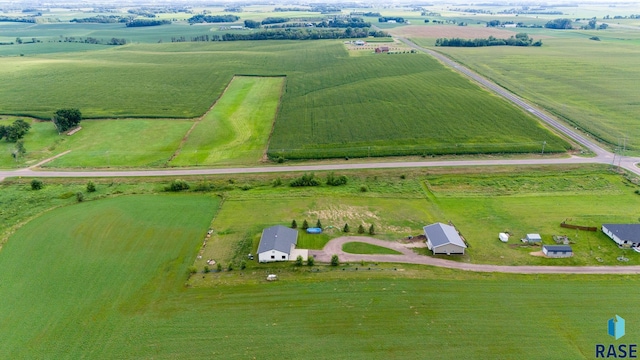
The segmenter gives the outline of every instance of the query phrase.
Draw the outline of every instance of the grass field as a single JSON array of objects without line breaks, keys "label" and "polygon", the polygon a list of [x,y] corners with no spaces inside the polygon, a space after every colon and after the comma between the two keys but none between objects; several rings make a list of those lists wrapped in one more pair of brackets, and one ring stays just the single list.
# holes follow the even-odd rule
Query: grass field
[{"label": "grass field", "polygon": [[285,79],[281,77],[244,77],[240,76],[233,79],[222,96],[213,107],[197,124],[179,151],[179,155],[170,162],[172,166],[187,165],[241,164],[245,163],[254,164],[260,161],[264,154],[275,117]]},{"label": "grass field", "polygon": [[134,44],[97,51],[47,54],[0,58],[0,112],[10,114],[27,114],[47,118],[59,107],[78,106],[86,117],[168,117],[191,118],[204,114],[235,74],[287,75],[287,82],[269,148],[271,157],[299,158],[483,153],[538,152],[547,141],[545,152],[560,152],[569,146],[536,122],[533,118],[443,67],[430,57],[418,54],[349,57],[341,41],[294,42],[290,41],[258,42],[143,44]]},{"label": "grass field", "polygon": [[375,245],[359,242],[350,242],[344,244],[342,248],[344,252],[355,254],[401,254],[401,253],[391,249]]},{"label": "grass field", "polygon": [[[555,31],[526,29],[528,33],[554,36],[543,40],[543,46],[539,48],[498,47],[470,49],[441,47],[437,49],[484,75],[506,88],[538,104],[578,128],[605,142],[612,148],[623,147],[626,139],[626,149],[637,155],[640,150],[640,128],[637,115],[640,111],[640,106],[637,101],[640,91],[635,80],[640,76],[636,61],[640,53],[640,32],[627,29],[618,29],[602,31]],[[432,46],[433,39],[415,39],[419,43]],[[601,41],[588,40],[593,36],[598,36]]]}]

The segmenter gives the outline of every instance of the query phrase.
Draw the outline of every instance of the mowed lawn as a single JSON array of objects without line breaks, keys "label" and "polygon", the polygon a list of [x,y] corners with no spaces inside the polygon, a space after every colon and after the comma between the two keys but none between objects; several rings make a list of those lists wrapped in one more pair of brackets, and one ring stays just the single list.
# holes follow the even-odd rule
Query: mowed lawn
[{"label": "mowed lawn", "polygon": [[62,207],[42,214],[17,231],[4,246],[0,254],[0,271],[3,275],[0,297],[2,301],[0,308],[0,358],[70,358],[91,357],[114,358],[121,347],[135,344],[140,332],[133,324],[141,319],[158,316],[153,310],[167,295],[179,291],[184,282],[187,267],[194,261],[196,251],[206,232],[219,201],[212,196],[158,195],[140,195],[92,201]]},{"label": "mowed lawn", "polygon": [[235,76],[223,94],[210,111],[205,114],[192,131],[181,148],[178,156],[170,162],[173,166],[189,165],[240,164],[245,163],[254,164],[260,161],[266,149],[269,137],[275,118],[285,77],[257,77]]},{"label": "mowed lawn", "polygon": [[[638,153],[640,149],[640,104],[637,100],[640,95],[640,88],[637,81],[640,76],[637,60],[640,55],[640,33],[627,30],[608,30],[585,32],[541,32],[541,34],[562,37],[543,39],[543,46],[539,48],[502,47],[482,48],[453,48],[441,47],[437,49],[493,80],[502,86],[542,106],[577,127],[608,143],[612,147],[624,147],[626,137],[626,148]],[[598,36],[602,41],[588,40],[592,36]]]},{"label": "mowed lawn", "polygon": [[4,139],[0,140],[0,168],[12,168],[32,164],[39,160],[55,154],[56,147],[64,140],[57,132],[54,126],[51,122],[46,122],[36,121],[29,118],[10,116],[0,118],[0,125],[8,126],[18,119],[22,119],[29,123],[31,127],[29,131],[22,140],[27,153],[16,160],[12,155],[16,145],[17,144],[8,142]]}]

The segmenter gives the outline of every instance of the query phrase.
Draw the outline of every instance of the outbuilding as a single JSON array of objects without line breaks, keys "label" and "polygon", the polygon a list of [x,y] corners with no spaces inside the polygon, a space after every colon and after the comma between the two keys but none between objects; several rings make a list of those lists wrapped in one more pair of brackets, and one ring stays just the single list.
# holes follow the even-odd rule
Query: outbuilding
[{"label": "outbuilding", "polygon": [[573,252],[571,246],[565,245],[544,245],[542,250],[546,257],[560,258],[564,258],[573,256]]},{"label": "outbuilding", "polygon": [[464,252],[467,247],[457,231],[453,226],[441,223],[436,223],[424,227],[423,229],[427,240],[426,239],[427,248],[432,251],[433,254],[444,254],[448,255],[455,254],[464,254]]},{"label": "outbuilding", "polygon": [[640,224],[602,224],[602,231],[621,247],[640,247]]},{"label": "outbuilding", "polygon": [[526,242],[531,244],[536,243],[541,243],[542,239],[540,235],[541,234],[534,233],[530,233],[532,234],[527,234],[524,240]]},{"label": "outbuilding", "polygon": [[295,253],[295,247],[297,243],[298,231],[281,225],[276,225],[263,230],[258,250],[258,262],[264,262],[287,261],[291,260],[292,253]]}]

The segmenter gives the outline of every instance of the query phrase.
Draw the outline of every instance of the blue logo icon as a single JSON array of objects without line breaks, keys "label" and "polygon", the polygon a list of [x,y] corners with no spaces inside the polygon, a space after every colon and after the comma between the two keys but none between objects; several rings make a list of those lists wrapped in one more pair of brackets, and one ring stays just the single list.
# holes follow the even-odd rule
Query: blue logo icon
[{"label": "blue logo icon", "polygon": [[625,320],[616,314],[615,317],[608,320],[608,334],[613,337],[617,340],[625,335]]}]

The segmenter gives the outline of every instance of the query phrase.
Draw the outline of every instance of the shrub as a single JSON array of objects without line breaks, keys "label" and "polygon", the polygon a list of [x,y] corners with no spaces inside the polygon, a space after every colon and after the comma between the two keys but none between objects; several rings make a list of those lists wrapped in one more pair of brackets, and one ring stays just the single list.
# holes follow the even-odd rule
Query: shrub
[{"label": "shrub", "polygon": [[319,186],[320,182],[316,179],[315,180],[315,176],[312,172],[311,174],[305,174],[298,178],[293,179],[290,183],[291,188],[292,187],[298,187],[315,186]]},{"label": "shrub", "polygon": [[227,271],[232,271],[233,269],[233,264],[231,263],[229,263],[227,267]]},{"label": "shrub", "polygon": [[203,182],[200,182],[195,186],[193,190],[199,192],[208,192],[212,190],[213,190],[214,186],[210,183],[205,181],[201,181]]},{"label": "shrub", "polygon": [[33,179],[31,182],[31,189],[34,190],[39,190],[43,188],[43,183],[41,180],[37,179]]},{"label": "shrub", "polygon": [[84,194],[81,192],[77,192],[76,194],[76,198],[77,202],[83,202],[84,200]]},{"label": "shrub", "polygon": [[87,193],[88,192],[95,192],[96,190],[95,184],[91,181],[89,181],[86,186]]},{"label": "shrub", "polygon": [[369,234],[371,235],[375,235],[375,231],[374,226],[372,223],[369,228]]},{"label": "shrub", "polygon": [[307,265],[310,266],[314,266],[315,262],[315,258],[313,256],[309,256],[307,260]]},{"label": "shrub", "polygon": [[291,227],[292,229],[296,229],[297,227],[297,223],[295,219],[294,219],[291,224]]},{"label": "shrub", "polygon": [[197,268],[195,266],[191,266],[188,268],[188,272],[191,274],[195,274],[197,272]]},{"label": "shrub", "polygon": [[406,179],[406,175],[405,174],[401,174],[403,175],[400,175],[400,179]]},{"label": "shrub", "polygon": [[282,185],[282,181],[280,177],[277,177],[277,178],[273,180],[272,185],[273,187],[277,187]]},{"label": "shrub", "polygon": [[295,261],[295,265],[298,266],[302,266],[303,264],[303,259],[301,255],[298,255]]},{"label": "shrub", "polygon": [[362,185],[360,188],[360,192],[367,192],[369,190],[367,186],[366,185]]},{"label": "shrub", "polygon": [[305,230],[309,228],[309,225],[306,219],[303,222],[302,229]]},{"label": "shrub", "polygon": [[285,159],[283,156],[280,156],[276,159],[277,163],[284,163]]},{"label": "shrub", "polygon": [[169,186],[165,187],[165,191],[179,192],[180,191],[186,190],[190,188],[189,184],[185,181],[184,180],[176,179],[171,182]]},{"label": "shrub", "polygon": [[327,179],[326,184],[332,186],[339,186],[347,184],[348,179],[344,175],[336,177],[333,172],[332,172],[327,175]]},{"label": "shrub", "polygon": [[210,271],[210,269],[208,265],[205,265],[203,271],[205,273],[209,273]]},{"label": "shrub", "polygon": [[331,258],[331,266],[338,266],[339,264],[339,259],[338,255],[334,254]]},{"label": "shrub", "polygon": [[242,260],[240,264],[240,269],[242,270],[246,269],[246,261],[244,260]]},{"label": "shrub", "polygon": [[348,224],[345,224],[343,228],[343,232],[346,233],[347,233],[351,230],[350,229]]},{"label": "shrub", "polygon": [[358,228],[358,234],[364,234],[365,230],[362,224],[360,224]]},{"label": "shrub", "polygon": [[252,186],[249,184],[244,184],[240,186],[240,189],[244,191],[246,191],[252,189]]},{"label": "shrub", "polygon": [[216,266],[216,268],[217,272],[221,272],[222,271],[222,267],[221,263],[217,263]]}]

